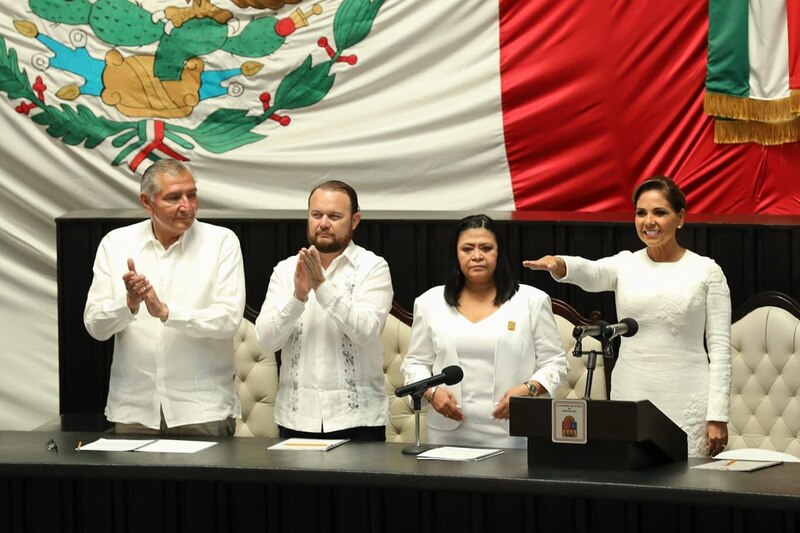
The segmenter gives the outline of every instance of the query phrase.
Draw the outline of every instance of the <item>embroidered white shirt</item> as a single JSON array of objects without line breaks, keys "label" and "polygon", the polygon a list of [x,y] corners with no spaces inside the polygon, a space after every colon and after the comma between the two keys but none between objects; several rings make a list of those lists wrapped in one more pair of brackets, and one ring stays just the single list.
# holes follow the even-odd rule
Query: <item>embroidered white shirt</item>
[{"label": "embroidered white shirt", "polygon": [[[245,288],[242,256],[238,239],[230,230],[197,221],[166,251],[154,236],[150,219],[139,223],[111,231],[101,242],[94,263],[94,276],[88,295],[84,313],[84,322],[89,335],[101,341],[114,336],[115,345],[105,414],[110,421],[125,423],[139,423],[151,428],[159,428],[162,408],[168,427],[219,420],[240,415],[234,383],[233,339],[241,323],[245,299]],[[127,260],[133,258],[137,272],[146,276],[163,302],[169,306],[169,318],[165,323],[150,315],[143,303],[135,316],[128,309],[123,274],[128,271]]]},{"label": "embroidered white shirt", "polygon": [[326,281],[315,291],[310,292],[307,302],[301,302],[294,297],[294,274],[298,257],[291,257],[279,263],[273,271],[264,303],[256,323],[257,338],[263,348],[271,351],[282,350],[279,393],[276,400],[275,419],[277,424],[297,431],[314,432],[330,432],[354,427],[386,425],[388,418],[388,403],[384,385],[382,331],[391,306],[393,294],[389,267],[385,260],[351,241],[325,272]]}]

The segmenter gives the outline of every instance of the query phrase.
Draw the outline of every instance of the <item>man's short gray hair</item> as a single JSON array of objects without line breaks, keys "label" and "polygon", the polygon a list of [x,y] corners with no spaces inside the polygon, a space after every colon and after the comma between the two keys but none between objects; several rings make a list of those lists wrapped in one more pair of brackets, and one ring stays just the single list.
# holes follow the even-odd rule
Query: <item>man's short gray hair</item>
[{"label": "man's short gray hair", "polygon": [[165,176],[170,178],[174,178],[182,175],[187,172],[194,177],[192,172],[188,165],[173,159],[160,159],[147,168],[142,176],[140,186],[140,192],[152,199],[156,193],[160,192],[160,186],[158,180],[158,176]]}]

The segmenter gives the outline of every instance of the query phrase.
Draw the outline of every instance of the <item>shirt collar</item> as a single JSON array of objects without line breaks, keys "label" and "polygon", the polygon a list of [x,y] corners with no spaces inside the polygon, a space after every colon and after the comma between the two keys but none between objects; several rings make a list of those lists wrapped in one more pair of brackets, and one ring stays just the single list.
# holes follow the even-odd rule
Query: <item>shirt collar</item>
[{"label": "shirt collar", "polygon": [[341,259],[343,256],[351,265],[355,264],[355,261],[359,252],[358,246],[351,240],[339,256],[334,259],[328,269],[336,268],[336,266],[345,259]]},{"label": "shirt collar", "polygon": [[[152,220],[148,219],[142,223],[141,246],[140,250],[148,246],[162,246],[155,236],[152,227]],[[185,233],[184,232],[170,248],[177,247],[182,252],[187,242],[191,242],[193,234],[193,230],[197,221],[196,219]]]}]

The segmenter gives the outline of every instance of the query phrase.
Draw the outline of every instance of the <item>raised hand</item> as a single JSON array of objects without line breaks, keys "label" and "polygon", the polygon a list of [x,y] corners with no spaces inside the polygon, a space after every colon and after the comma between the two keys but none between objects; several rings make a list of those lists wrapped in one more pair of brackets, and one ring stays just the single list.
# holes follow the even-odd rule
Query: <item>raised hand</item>
[{"label": "raised hand", "polygon": [[563,259],[557,256],[548,255],[536,260],[527,260],[523,261],[523,266],[532,270],[547,270],[557,278],[563,278],[567,272],[566,265]]}]

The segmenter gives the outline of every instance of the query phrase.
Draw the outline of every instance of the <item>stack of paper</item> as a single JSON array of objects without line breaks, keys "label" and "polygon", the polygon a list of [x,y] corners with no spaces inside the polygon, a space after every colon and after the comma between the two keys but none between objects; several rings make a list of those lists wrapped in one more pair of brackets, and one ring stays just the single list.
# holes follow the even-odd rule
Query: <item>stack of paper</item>
[{"label": "stack of paper", "polygon": [[174,453],[193,453],[214,446],[217,442],[203,441],[196,441],[165,439],[150,439],[146,440],[138,439],[109,439],[101,438],[93,442],[76,448],[81,451],[126,451],[149,452]]},{"label": "stack of paper", "polygon": [[444,446],[426,451],[417,455],[417,459],[447,460],[448,461],[475,461],[494,456],[503,453],[502,449],[469,448]]},{"label": "stack of paper", "polygon": [[295,438],[291,438],[283,441],[268,448],[270,450],[314,451],[327,451],[349,441],[349,439],[317,439]]},{"label": "stack of paper", "polygon": [[691,467],[694,469],[712,470],[725,471],[730,471],[749,472],[781,464],[781,461],[749,461],[732,459],[730,460],[718,460]]},{"label": "stack of paper", "polygon": [[773,450],[752,448],[743,448],[737,449],[727,450],[712,457],[715,459],[735,460],[756,461],[771,461],[794,462],[800,462],[800,458],[794,456],[790,454]]},{"label": "stack of paper", "polygon": [[743,471],[747,472],[761,469],[781,464],[784,462],[800,462],[800,458],[794,456],[786,453],[773,450],[749,448],[739,449],[728,450],[713,457],[715,461],[692,467],[696,469],[728,471]]}]

